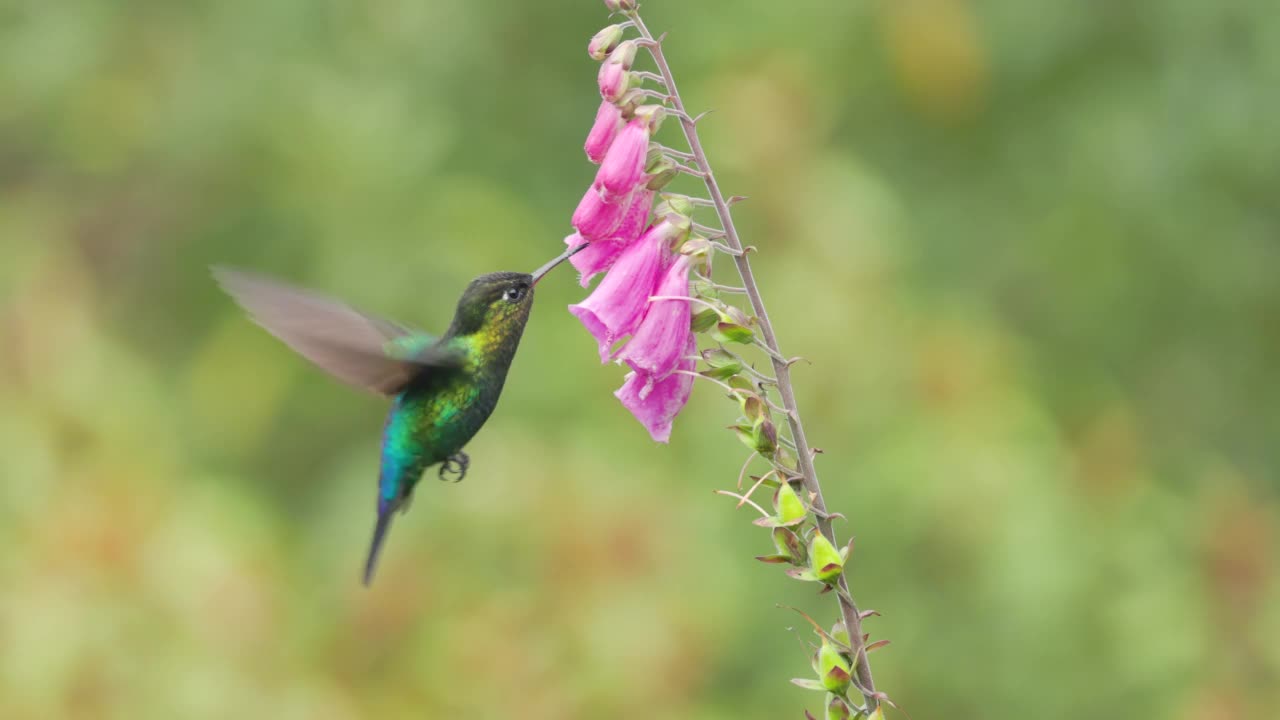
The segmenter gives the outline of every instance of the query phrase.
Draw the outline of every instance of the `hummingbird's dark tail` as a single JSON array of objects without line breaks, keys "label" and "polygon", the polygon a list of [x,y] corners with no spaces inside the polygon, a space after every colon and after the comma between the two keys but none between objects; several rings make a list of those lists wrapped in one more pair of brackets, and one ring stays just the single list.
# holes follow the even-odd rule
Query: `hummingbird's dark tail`
[{"label": "hummingbird's dark tail", "polygon": [[397,510],[397,502],[384,507],[380,507],[376,524],[364,571],[363,583],[367,588],[371,584],[375,571],[380,552],[393,518]]}]

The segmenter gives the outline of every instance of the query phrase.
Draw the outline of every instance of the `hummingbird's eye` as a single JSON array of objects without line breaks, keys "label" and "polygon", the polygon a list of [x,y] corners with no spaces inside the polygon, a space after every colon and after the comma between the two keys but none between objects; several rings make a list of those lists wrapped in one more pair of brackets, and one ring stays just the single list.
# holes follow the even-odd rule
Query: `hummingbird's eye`
[{"label": "hummingbird's eye", "polygon": [[525,292],[525,288],[520,286],[513,286],[506,289],[503,294],[503,299],[512,303],[520,301]]}]

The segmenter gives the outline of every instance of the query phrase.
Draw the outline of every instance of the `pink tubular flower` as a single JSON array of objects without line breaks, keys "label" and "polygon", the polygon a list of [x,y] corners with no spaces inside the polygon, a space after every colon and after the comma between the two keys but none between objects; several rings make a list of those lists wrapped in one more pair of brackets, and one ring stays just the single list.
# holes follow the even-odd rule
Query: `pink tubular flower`
[{"label": "pink tubular flower", "polygon": [[606,197],[626,195],[639,185],[644,177],[645,162],[649,144],[649,123],[645,118],[637,117],[629,122],[619,133],[604,156],[596,177],[596,183],[605,189]]},{"label": "pink tubular flower", "polygon": [[656,192],[642,188],[635,191],[631,199],[631,205],[615,230],[611,233],[611,237],[624,243],[629,244],[639,238],[643,231],[647,227],[653,199]]},{"label": "pink tubular flower", "polygon": [[[618,354],[618,359],[625,360],[633,370],[656,380],[662,380],[681,363],[683,354],[692,336],[690,302],[685,300],[653,300],[633,336]],[[687,298],[689,293],[689,280],[690,258],[681,254],[666,272],[654,294],[658,296]]]},{"label": "pink tubular flower", "polygon": [[607,200],[598,186],[593,184],[584,195],[573,214],[571,222],[586,240],[593,240],[606,238],[618,228],[630,207],[631,197],[625,196]]},{"label": "pink tubular flower", "polygon": [[664,257],[669,251],[665,246],[671,238],[688,231],[688,224],[681,225],[664,219],[645,233],[640,239],[623,250],[600,284],[582,303],[569,306],[569,311],[579,318],[597,341],[601,361],[606,362],[616,341],[635,330],[649,304],[648,299],[658,281]]},{"label": "pink tubular flower", "polygon": [[[618,226],[608,238],[600,238],[592,241],[590,247],[572,256],[569,262],[580,272],[580,284],[585,288],[595,275],[608,269],[627,246],[636,241],[648,222],[652,204],[653,191],[643,189],[637,191],[631,201],[631,205]],[[571,247],[588,242],[579,232],[565,238],[565,243]]]},{"label": "pink tubular flower", "polygon": [[[583,287],[587,287],[591,278],[597,274],[606,270],[611,266],[626,247],[625,243],[616,238],[604,238],[589,242],[589,247],[577,253],[570,258],[570,263],[580,272],[580,283]],[[571,247],[588,243],[579,233],[575,233],[565,238],[565,244]]]},{"label": "pink tubular flower", "polygon": [[620,109],[612,103],[606,100],[601,103],[594,123],[587,137],[584,148],[589,159],[594,163],[599,164],[605,157],[619,131],[623,126]]},{"label": "pink tubular flower", "polygon": [[688,342],[683,348],[683,355],[688,358],[678,364],[679,373],[673,372],[663,379],[656,380],[642,372],[629,372],[622,387],[614,393],[622,403],[649,431],[654,441],[665,443],[669,441],[673,420],[683,408],[691,395],[694,378],[684,372],[693,372],[696,363],[692,358],[696,352],[696,342],[691,335]]}]

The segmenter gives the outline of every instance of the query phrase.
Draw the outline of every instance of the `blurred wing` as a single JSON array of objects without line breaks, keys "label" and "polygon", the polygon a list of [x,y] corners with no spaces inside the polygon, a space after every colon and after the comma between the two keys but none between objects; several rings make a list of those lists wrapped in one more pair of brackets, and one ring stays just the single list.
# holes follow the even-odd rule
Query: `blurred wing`
[{"label": "blurred wing", "polygon": [[457,367],[462,359],[458,353],[442,347],[434,337],[410,330],[391,321],[360,312],[339,301],[258,275],[216,266],[212,271],[218,284],[245,309],[254,321],[305,358],[340,381],[385,395],[393,395],[405,387],[413,377],[429,367]]}]

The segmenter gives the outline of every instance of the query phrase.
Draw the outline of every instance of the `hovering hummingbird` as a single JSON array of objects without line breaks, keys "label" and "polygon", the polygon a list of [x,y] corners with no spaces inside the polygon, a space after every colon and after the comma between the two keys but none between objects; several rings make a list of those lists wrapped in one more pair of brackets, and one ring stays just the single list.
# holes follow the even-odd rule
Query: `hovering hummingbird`
[{"label": "hovering hummingbird", "polygon": [[492,273],[475,278],[463,292],[448,330],[439,338],[357,310],[342,302],[256,274],[220,267],[211,269],[217,282],[258,324],[322,370],[345,383],[389,397],[393,401],[383,429],[375,529],[364,570],[364,585],[371,583],[379,554],[395,512],[406,509],[414,488],[427,468],[440,463],[439,478],[455,475],[460,482],[470,465],[463,447],[478,432],[496,406],[533,303],[534,286],[548,272],[586,245],[569,249],[531,274],[515,272]]}]

